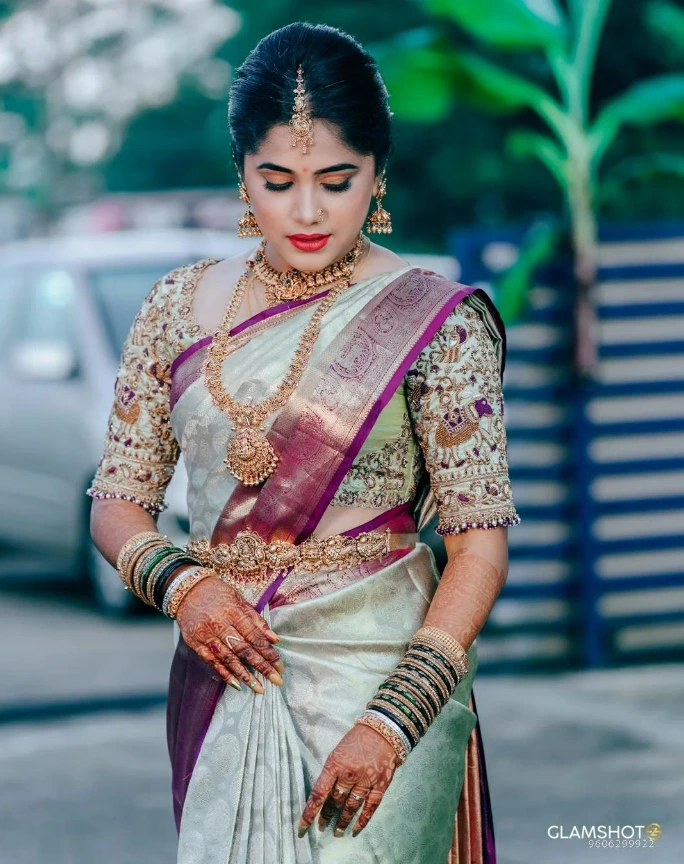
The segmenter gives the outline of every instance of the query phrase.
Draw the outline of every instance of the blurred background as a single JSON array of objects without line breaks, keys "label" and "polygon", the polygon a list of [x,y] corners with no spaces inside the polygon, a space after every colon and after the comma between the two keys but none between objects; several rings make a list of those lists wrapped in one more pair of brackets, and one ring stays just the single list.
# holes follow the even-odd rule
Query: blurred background
[{"label": "blurred background", "polygon": [[[293,20],[323,22],[351,32],[376,55],[390,93],[396,136],[385,201],[395,232],[383,241],[410,260],[489,291],[508,325],[508,356],[504,382],[511,480],[522,523],[509,531],[510,576],[479,640],[480,674],[476,684],[501,864],[580,863],[598,854],[631,863],[646,845],[650,860],[672,864],[682,859],[683,827],[684,517],[684,4],[670,0],[388,0],[221,2],[217,0],[27,0],[0,3],[0,648],[0,863],[164,863],[176,858],[164,729],[165,693],[173,646],[171,623],[130,602],[117,576],[89,544],[87,487],[99,459],[122,342],[141,301],[158,277],[184,262],[231,255],[243,248],[234,231],[241,213],[227,129],[227,96],[233,71],[263,35]],[[180,543],[186,535],[185,472],[180,462],[159,528]],[[551,838],[549,828],[624,827],[597,851],[587,840]]]}]

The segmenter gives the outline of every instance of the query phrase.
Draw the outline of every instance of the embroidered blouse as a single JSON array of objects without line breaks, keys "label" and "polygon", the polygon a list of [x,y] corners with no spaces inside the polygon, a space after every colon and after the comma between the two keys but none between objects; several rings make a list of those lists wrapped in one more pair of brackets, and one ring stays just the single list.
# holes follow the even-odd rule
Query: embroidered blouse
[{"label": "embroidered blouse", "polygon": [[[420,480],[427,470],[437,509],[439,534],[455,534],[473,527],[519,524],[520,519],[514,506],[508,472],[500,370],[501,340],[483,301],[472,293],[460,302],[413,365],[382,412],[332,500],[331,505],[387,509],[414,501]],[[192,298],[199,263],[174,270],[155,284],[134,321],[123,349],[102,458],[88,494],[96,498],[118,498],[135,502],[155,515],[165,508],[164,495],[181,451],[172,431],[170,415],[171,366],[175,358],[206,333],[192,318]]]}]

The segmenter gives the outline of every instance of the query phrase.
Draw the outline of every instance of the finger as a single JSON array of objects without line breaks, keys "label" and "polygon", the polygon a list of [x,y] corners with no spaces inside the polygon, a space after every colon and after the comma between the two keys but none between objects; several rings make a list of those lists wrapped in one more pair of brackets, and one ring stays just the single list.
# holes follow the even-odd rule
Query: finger
[{"label": "finger", "polygon": [[198,655],[208,665],[212,666],[226,683],[238,690],[242,689],[239,681],[223,663],[215,656],[207,651],[204,646],[200,646],[197,651]]},{"label": "finger", "polygon": [[280,641],[278,635],[269,627],[268,623],[265,619],[243,596],[240,592],[235,592],[237,593],[235,608],[247,615],[257,628],[261,630],[269,636],[275,642]]},{"label": "finger", "polygon": [[352,788],[350,785],[344,786],[339,781],[334,784],[328,797],[324,803],[319,817],[318,824],[319,830],[324,831],[327,827],[331,820],[343,807],[348,795]]},{"label": "finger", "polygon": [[283,681],[279,673],[270,663],[265,660],[261,654],[247,643],[233,643],[232,651],[239,656],[241,660],[246,661],[263,674],[268,680],[277,685],[281,685]]},{"label": "finger", "polygon": [[334,833],[334,837],[341,837],[356,815],[363,806],[371,789],[355,786],[349,793],[345,802],[341,813],[337,821]]},{"label": "finger", "polygon": [[352,836],[355,837],[364,829],[377,809],[385,793],[374,788],[368,794],[361,813],[352,831]]},{"label": "finger", "polygon": [[237,677],[239,681],[243,681],[247,687],[255,692],[263,695],[265,691],[260,681],[243,665],[238,657],[233,653],[229,651],[222,657],[220,662],[225,666]]},{"label": "finger", "polygon": [[304,809],[298,828],[298,836],[302,838],[313,822],[320,808],[321,808],[334,784],[336,777],[324,768],[316,783],[312,789]]},{"label": "finger", "polygon": [[266,661],[275,666],[279,661],[284,669],[279,653],[273,648],[264,631],[259,625],[260,617],[251,606],[247,609],[243,608],[238,610],[232,621],[233,626],[239,635],[262,655]]}]

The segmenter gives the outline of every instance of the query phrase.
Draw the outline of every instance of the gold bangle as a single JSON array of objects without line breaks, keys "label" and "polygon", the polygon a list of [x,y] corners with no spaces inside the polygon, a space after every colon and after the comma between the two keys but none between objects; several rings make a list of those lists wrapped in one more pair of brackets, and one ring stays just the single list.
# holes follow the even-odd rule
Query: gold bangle
[{"label": "gold bangle", "polygon": [[164,542],[158,542],[150,545],[142,551],[134,560],[130,569],[131,590],[139,597],[144,600],[142,593],[141,582],[142,576],[156,555],[163,549],[172,548],[173,544],[167,540]]},{"label": "gold bangle", "polygon": [[175,619],[182,601],[191,589],[194,586],[204,579],[214,575],[214,571],[208,568],[203,568],[194,571],[184,580],[180,584],[175,590],[167,607],[167,614],[169,618]]},{"label": "gold bangle", "polygon": [[[432,679],[425,674],[418,674],[414,668],[410,668],[402,662],[396,667],[389,680],[394,677],[403,676],[412,681],[417,688],[424,688],[439,707],[437,711],[438,714],[445,703]],[[434,712],[434,706],[431,701],[431,704]]]},{"label": "gold bangle", "polygon": [[369,709],[377,708],[385,711],[393,717],[399,724],[404,726],[410,734],[409,737],[413,737],[416,745],[420,740],[422,736],[419,730],[412,720],[393,703],[374,697],[365,707]]},{"label": "gold bangle", "polygon": [[[433,723],[438,713],[431,703],[419,689],[415,683],[407,681],[395,676],[394,673],[386,679],[385,684],[390,683],[401,688],[413,697],[418,700],[419,707],[427,713],[429,720],[429,724]],[[390,692],[395,692],[390,688]]]},{"label": "gold bangle", "polygon": [[417,631],[412,640],[421,641],[436,648],[440,649],[452,666],[457,670],[459,681],[468,674],[469,666],[469,661],[466,650],[447,632],[435,627],[424,626]]},{"label": "gold bangle", "polygon": [[400,765],[406,761],[409,752],[404,743],[397,733],[376,716],[364,714],[355,720],[355,725],[359,724],[366,725],[380,733],[394,749]]},{"label": "gold bangle", "polygon": [[422,678],[427,678],[435,689],[441,694],[441,700],[443,704],[447,703],[451,697],[451,693],[441,679],[428,667],[417,659],[412,657],[404,657],[396,669],[406,669],[413,670],[415,674]]},{"label": "gold bangle", "polygon": [[175,553],[173,553],[161,559],[152,569],[149,574],[146,584],[143,598],[148,605],[156,608],[154,602],[152,595],[152,591],[159,573],[173,562],[177,562],[177,566],[182,561],[187,561],[188,555],[184,550],[180,549]]},{"label": "gold bangle", "polygon": [[151,542],[157,542],[162,539],[167,540],[167,538],[157,532],[139,532],[127,540],[120,549],[117,559],[116,568],[126,587],[129,587],[124,576],[128,570],[132,559],[138,551]]}]

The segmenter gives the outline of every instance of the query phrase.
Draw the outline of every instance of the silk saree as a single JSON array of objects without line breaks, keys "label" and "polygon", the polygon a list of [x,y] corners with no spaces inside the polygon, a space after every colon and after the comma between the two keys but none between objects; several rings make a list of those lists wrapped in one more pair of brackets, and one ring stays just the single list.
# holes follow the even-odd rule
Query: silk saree
[{"label": "silk saree", "polygon": [[[477,641],[469,648],[470,671],[404,765],[400,766],[370,823],[357,838],[312,829],[301,839],[295,833],[303,807],[325,760],[405,653],[409,640],[423,622],[441,575],[430,547],[418,539],[436,514],[440,533],[518,523],[507,475],[500,381],[505,361],[505,330],[496,310],[484,292],[409,266],[352,284],[326,317],[306,373],[287,405],[268,420],[268,437],[281,458],[276,472],[259,488],[246,489],[223,466],[231,423],[213,404],[201,372],[212,334],[202,333],[191,318],[192,279],[186,271],[166,277],[171,290],[151,294],[129,336],[157,383],[153,399],[147,399],[148,429],[135,432],[142,383],[124,372],[119,379],[106,451],[90,492],[136,500],[154,512],[180,450],[186,464],[191,538],[230,543],[240,530],[251,529],[263,537],[299,543],[314,534],[329,506],[374,507],[378,515],[346,532],[349,536],[377,528],[417,536],[416,544],[353,568],[277,577],[268,587],[244,594],[281,638],[276,648],[286,664],[281,688],[266,682],[264,696],[231,688],[184,643],[175,625],[176,648],[171,670],[167,722],[179,864],[494,864],[495,848],[491,807],[473,687],[477,666]],[[316,306],[315,298],[274,307],[233,328],[233,349],[222,365],[223,384],[240,400],[263,398],[285,373],[294,345]],[[468,338],[478,341],[471,356],[473,370],[489,365],[491,390],[486,392],[462,363],[459,376],[445,374],[443,363],[461,361]],[[155,442],[157,459],[130,456],[134,433]],[[199,262],[189,273],[201,272],[208,262]]]}]

